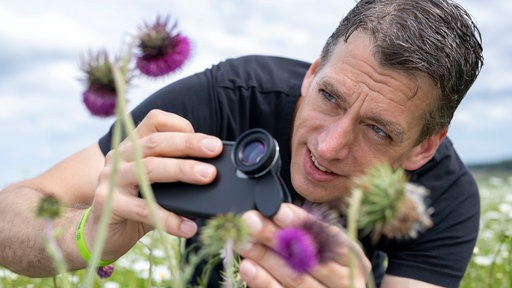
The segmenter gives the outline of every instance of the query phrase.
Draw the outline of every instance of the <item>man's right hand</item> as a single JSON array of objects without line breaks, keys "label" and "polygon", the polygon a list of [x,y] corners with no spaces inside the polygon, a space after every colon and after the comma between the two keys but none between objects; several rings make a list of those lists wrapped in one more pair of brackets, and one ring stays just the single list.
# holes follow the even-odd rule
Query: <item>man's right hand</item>
[{"label": "man's right hand", "polygon": [[[18,273],[35,277],[44,277],[56,274],[51,257],[48,256],[41,237],[44,228],[41,220],[36,218],[35,209],[41,196],[51,194],[61,201],[69,209],[65,209],[64,215],[53,221],[53,227],[64,232],[62,236],[56,239],[66,258],[68,269],[73,270],[83,268],[86,264],[80,255],[75,243],[75,235],[78,223],[85,211],[83,208],[93,205],[84,229],[84,234],[87,247],[92,251],[98,230],[98,226],[109,191],[110,177],[113,172],[113,151],[105,157],[96,143],[66,158],[39,176],[12,184],[1,191],[0,215],[3,220],[0,224],[3,232],[0,238],[0,264]],[[186,158],[192,157],[205,158],[218,156],[222,149],[222,142],[217,138],[195,132],[189,121],[174,114],[154,110],[149,113],[135,130],[143,157],[142,162],[150,182],[165,182],[180,181],[197,184],[207,184],[216,177],[216,169],[213,165]],[[126,138],[120,145],[120,160],[114,189],[112,211],[107,233],[107,238],[101,260],[117,259],[128,251],[141,237],[155,226],[146,201],[140,197],[132,143]],[[197,227],[194,222],[158,207],[157,216],[167,232],[180,237],[190,237],[196,233]],[[30,259],[30,261],[19,261],[19,259]],[[27,250],[27,245],[35,248]]]},{"label": "man's right hand", "polygon": [[[188,157],[210,158],[219,155],[222,150],[222,142],[218,138],[195,132],[189,121],[177,115],[153,109],[136,128],[136,132],[143,157],[142,162],[150,182],[174,182],[179,181],[197,184],[206,184],[212,181],[216,175],[216,167],[210,164],[188,159]],[[105,260],[118,258],[128,251],[142,236],[154,227],[154,222],[148,206],[145,200],[138,197],[139,192],[133,147],[133,143],[128,139],[124,139],[119,148],[120,158],[113,198],[112,215],[108,231],[107,242],[101,259]],[[109,192],[110,180],[113,170],[114,151],[110,151],[106,156],[104,166],[99,173],[99,180],[92,204],[92,210],[86,225],[85,235],[87,245],[92,249],[102,211]],[[197,232],[197,225],[192,221],[168,211],[158,206],[157,215],[165,230],[170,234],[181,237],[191,237]]]}]

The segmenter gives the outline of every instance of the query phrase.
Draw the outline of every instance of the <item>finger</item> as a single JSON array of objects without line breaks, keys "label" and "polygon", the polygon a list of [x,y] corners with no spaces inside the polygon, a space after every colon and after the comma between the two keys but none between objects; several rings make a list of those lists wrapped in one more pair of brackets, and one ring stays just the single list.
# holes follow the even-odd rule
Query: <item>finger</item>
[{"label": "finger", "polygon": [[242,279],[246,282],[248,287],[257,288],[278,288],[283,287],[266,271],[260,267],[253,261],[248,259],[245,259],[241,261],[239,268],[239,272]]},{"label": "finger", "polygon": [[[328,287],[350,287],[350,268],[346,266],[343,266],[338,263],[334,262],[330,262],[318,265],[311,273],[312,276],[324,285]],[[360,282],[365,283],[364,280],[362,281],[358,279]],[[365,287],[356,285],[355,287]]]},{"label": "finger", "polygon": [[[365,283],[365,275],[367,275],[371,266],[362,249],[355,242],[351,241],[347,234],[337,226],[323,223],[318,223],[318,225],[325,225],[325,229],[329,230],[327,235],[332,239],[338,243],[335,247],[336,251],[332,251],[332,259],[316,268],[312,275],[321,282],[329,287],[340,287],[340,282],[336,279],[341,275],[348,276],[350,253],[354,256],[357,282],[361,283]],[[309,217],[313,217],[302,208],[289,204],[283,204],[277,213],[273,218],[273,222],[254,211],[247,212],[242,216],[249,229],[251,237],[255,242],[259,242],[271,247],[274,247],[275,240],[277,231],[281,228],[299,225]],[[334,240],[334,237],[338,237],[339,241]],[[274,271],[273,268],[268,271]]]},{"label": "finger", "polygon": [[250,237],[255,242],[259,242],[271,247],[274,246],[275,240],[275,236],[279,229],[279,227],[270,219],[265,217],[260,213],[254,210],[250,210],[242,215],[242,219],[248,228]]},{"label": "finger", "polygon": [[[345,266],[348,266],[349,253],[354,253],[356,259],[366,259],[364,252],[360,246],[356,242],[352,241],[341,226],[329,225],[329,223],[322,222],[317,225],[326,225],[325,227],[328,231],[327,235],[331,235],[331,238],[337,237],[337,240],[331,240],[339,243],[335,254],[340,256],[335,258],[335,261]],[[299,225],[309,217],[313,217],[305,210],[295,205],[288,203],[284,203],[273,218],[274,222],[281,228]]]},{"label": "finger", "polygon": [[[248,283],[250,287],[268,287],[268,285],[276,285],[273,283],[279,283],[285,287],[294,287],[298,288],[305,287],[322,287],[320,283],[306,273],[300,273],[291,268],[281,256],[271,249],[263,245],[255,243],[251,245],[245,245],[243,250],[240,251],[240,255],[247,259],[254,260],[250,262],[254,267],[251,276],[251,271],[246,271],[245,279]],[[241,277],[245,277],[243,273]]]},{"label": "finger", "polygon": [[291,227],[296,226],[303,222],[309,215],[307,211],[293,204],[289,203],[282,203],[280,208],[276,214],[273,218],[274,222],[281,228],[287,227]]},{"label": "finger", "polygon": [[[194,160],[186,159],[168,158],[150,157],[148,158],[144,158],[141,163],[150,183],[176,182],[179,181],[196,184],[206,184],[211,182],[216,176],[217,171],[214,165]],[[137,175],[138,171],[135,163],[132,162],[128,163],[124,162],[119,164],[117,180],[120,187],[137,187],[139,182]]]},{"label": "finger", "polygon": [[251,237],[252,237],[265,244],[271,246],[274,244],[275,235],[280,228],[299,226],[309,215],[305,210],[295,205],[288,203],[283,203],[278,211],[272,220],[262,215],[258,212],[253,210],[247,212],[242,215],[242,217],[249,229]]},{"label": "finger", "polygon": [[350,265],[351,257],[353,257],[354,262],[356,270],[361,271],[361,275],[366,275],[370,271],[371,267],[371,263],[367,258],[365,253],[361,246],[347,235],[343,229],[342,231],[339,227],[333,226],[330,227],[333,233],[333,237],[338,237],[339,241],[338,240],[339,245],[337,247],[336,251],[333,251],[333,254],[337,256],[332,258],[333,261],[343,266],[347,267]]},{"label": "finger", "polygon": [[137,126],[135,130],[139,138],[142,138],[153,133],[158,132],[176,132],[193,133],[194,129],[191,123],[186,119],[176,114],[171,113],[156,109],[149,111],[143,120]]},{"label": "finger", "polygon": [[367,283],[368,277],[372,277],[370,274],[372,266],[370,260],[366,256],[361,246],[347,237],[347,241],[345,241],[341,247],[341,251],[337,254],[341,256],[335,261],[343,266],[341,267],[347,267],[347,272],[350,265],[351,258],[354,264],[356,284],[359,283],[356,287],[365,287],[365,283]]},{"label": "finger", "polygon": [[[215,137],[199,133],[165,132],[155,132],[139,139],[137,143],[140,146],[142,157],[160,156],[161,157],[189,157],[210,158],[218,155],[222,150],[222,144],[221,140]],[[126,138],[120,146],[119,151],[121,158],[127,161],[133,161],[135,157],[133,142]]]},{"label": "finger", "polygon": [[[156,223],[151,212],[147,202],[143,198],[129,197],[117,193],[112,204],[112,209],[114,216],[120,217],[122,219],[145,224],[148,227],[155,227]],[[167,233],[180,237],[188,238],[194,235],[197,231],[197,225],[191,220],[168,211],[156,204],[156,216],[159,222],[160,222]]]}]

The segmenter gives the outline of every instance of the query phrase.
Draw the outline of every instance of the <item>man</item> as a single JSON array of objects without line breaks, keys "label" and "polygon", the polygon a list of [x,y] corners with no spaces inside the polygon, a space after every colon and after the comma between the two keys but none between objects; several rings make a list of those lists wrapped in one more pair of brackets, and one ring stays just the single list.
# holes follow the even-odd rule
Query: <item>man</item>
[{"label": "man", "polygon": [[[383,252],[388,256],[387,270],[382,280],[382,287],[458,287],[471,255],[478,231],[479,211],[478,192],[475,182],[458,157],[446,135],[454,111],[476,78],[482,65],[481,46],[478,30],[467,13],[460,6],[447,0],[362,0],[352,9],[326,43],[320,58],[311,64],[284,58],[255,56],[230,60],[168,86],[148,98],[133,111],[148,176],[151,182],[181,181],[199,184],[209,183],[216,175],[215,167],[187,157],[214,157],[222,151],[221,139],[233,140],[245,130],[258,127],[268,130],[280,143],[283,166],[281,173],[296,199],[314,202],[333,202],[347,196],[350,179],[365,172],[373,163],[385,161],[408,171],[412,180],[431,189],[430,201],[435,210],[432,215],[434,226],[414,239],[393,240],[384,238],[375,244],[363,241],[366,257],[356,272],[356,287],[364,287],[371,260]],[[2,191],[0,263],[16,272],[34,276],[50,275],[55,272],[39,238],[42,226],[30,212],[43,194],[53,194],[68,206],[64,218],[55,223],[65,232],[59,241],[70,269],[80,269],[86,265],[76,248],[74,238],[77,224],[88,206],[93,206],[84,231],[87,247],[93,247],[101,211],[108,192],[109,175],[113,172],[109,133],[98,142],[66,159],[38,177],[14,184]],[[252,210],[242,216],[251,229],[251,244],[239,251],[244,258],[240,267],[241,275],[251,287],[349,287],[346,248],[342,258],[319,266],[307,275],[295,274],[272,249],[272,239],[278,229],[292,225],[305,213],[300,207],[284,203],[274,218],[269,219]],[[146,202],[139,197],[130,141],[121,144],[121,162],[113,204],[113,214],[102,259],[116,259],[128,251],[153,225]],[[197,231],[196,223],[160,208],[159,216],[168,233],[181,237],[192,237]]]}]

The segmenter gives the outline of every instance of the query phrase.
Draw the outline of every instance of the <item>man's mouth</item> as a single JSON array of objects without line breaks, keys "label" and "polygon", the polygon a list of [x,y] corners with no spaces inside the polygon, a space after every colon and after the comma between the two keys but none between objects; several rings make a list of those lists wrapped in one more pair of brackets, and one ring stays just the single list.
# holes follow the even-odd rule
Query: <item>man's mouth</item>
[{"label": "man's mouth", "polygon": [[315,167],[324,172],[329,173],[333,173],[332,171],[320,165],[312,153],[310,153],[311,159]]}]

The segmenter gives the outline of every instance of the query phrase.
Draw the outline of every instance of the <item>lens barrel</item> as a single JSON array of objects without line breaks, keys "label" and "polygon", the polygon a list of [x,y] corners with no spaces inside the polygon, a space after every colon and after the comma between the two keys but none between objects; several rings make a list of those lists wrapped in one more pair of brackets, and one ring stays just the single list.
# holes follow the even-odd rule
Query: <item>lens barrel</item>
[{"label": "lens barrel", "polygon": [[278,161],[279,155],[279,149],[276,140],[267,132],[265,130],[256,128],[247,131],[240,135],[236,141],[232,154],[232,159],[235,167],[249,177],[258,177],[264,174],[268,171],[273,168]]}]

